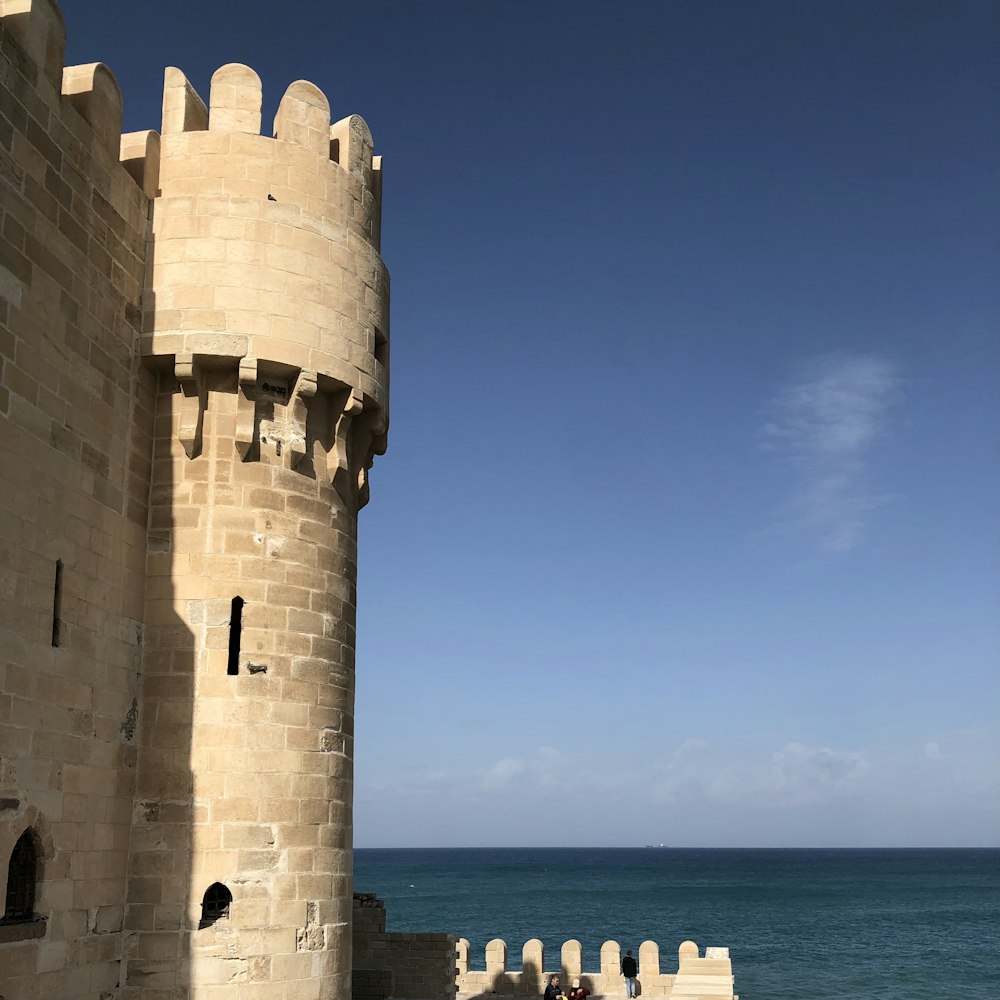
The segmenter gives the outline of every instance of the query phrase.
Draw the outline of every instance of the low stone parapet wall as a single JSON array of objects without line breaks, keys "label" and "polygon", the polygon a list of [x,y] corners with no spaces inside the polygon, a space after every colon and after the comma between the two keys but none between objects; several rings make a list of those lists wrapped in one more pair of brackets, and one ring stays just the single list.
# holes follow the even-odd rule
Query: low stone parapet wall
[{"label": "low stone parapet wall", "polygon": [[352,1000],[453,1000],[456,991],[455,960],[458,938],[454,935],[439,933],[394,933],[386,931],[384,904],[375,895],[355,893],[353,908],[353,955]]},{"label": "low stone parapet wall", "polygon": [[[585,971],[581,942],[572,939],[561,946],[558,963],[547,957],[541,940],[531,939],[522,946],[521,972],[508,969],[508,946],[502,939],[494,939],[486,945],[484,971],[470,968],[470,943],[463,938],[458,941],[456,960],[456,986],[458,994],[465,997],[489,994],[542,995],[550,976],[559,975],[565,987],[577,979],[595,996],[625,996],[625,983],[620,970],[622,951],[618,942],[608,941],[601,946],[598,971]],[[644,941],[637,952],[639,997],[706,997],[737,1000],[733,992],[733,977],[728,948],[707,948],[703,958],[695,942],[685,941],[678,950],[678,970],[674,973],[661,972],[659,946],[655,941]]]},{"label": "low stone parapet wall", "polygon": [[[485,952],[485,969],[471,969],[469,940],[444,933],[387,933],[384,903],[372,894],[354,895],[353,918],[353,1000],[454,1000],[498,994],[541,997],[550,976],[559,975],[566,988],[576,979],[596,997],[625,997],[625,983],[620,971],[622,950],[618,942],[608,941],[601,946],[598,971],[586,971],[582,946],[576,939],[565,942],[556,954],[547,955],[542,941],[532,938],[521,947],[521,970],[509,970],[507,943],[498,938],[488,942]],[[661,972],[659,945],[647,940],[638,948],[638,996],[642,998],[669,998],[673,1000],[740,1000],[733,992],[733,974],[728,948],[708,947],[702,956],[696,943],[687,940],[679,946],[676,972]]]},{"label": "low stone parapet wall", "polygon": [[402,1000],[442,1000],[455,995],[455,953],[457,944],[455,935],[439,933],[388,933],[386,937],[384,954],[387,967],[391,970],[392,980],[390,997]]}]

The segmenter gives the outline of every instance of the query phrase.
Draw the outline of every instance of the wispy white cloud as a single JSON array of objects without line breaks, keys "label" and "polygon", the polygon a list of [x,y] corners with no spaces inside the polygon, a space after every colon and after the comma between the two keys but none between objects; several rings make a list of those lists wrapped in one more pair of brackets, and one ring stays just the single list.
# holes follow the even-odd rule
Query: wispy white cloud
[{"label": "wispy white cloud", "polygon": [[[364,779],[356,789],[360,844],[579,844],[644,842],[652,836],[679,844],[747,845],[752,844],[994,844],[1000,818],[1000,731],[994,727],[945,730],[874,747],[786,739],[764,745],[688,739],[662,743],[659,753],[648,747],[639,755],[615,756],[613,745],[575,744],[563,748],[523,745],[512,754],[478,757],[457,753],[442,768],[419,767],[417,760],[398,763],[382,783]],[[581,823],[562,821],[578,814],[586,819]]]},{"label": "wispy white cloud", "polygon": [[750,802],[773,807],[797,806],[835,800],[856,791],[871,765],[866,754],[859,751],[814,747],[791,741],[765,759],[721,758],[704,741],[688,740],[672,753],[666,761],[654,785],[654,796],[658,801],[670,803],[714,802],[719,804],[738,805]]},{"label": "wispy white cloud", "polygon": [[821,801],[855,791],[871,765],[865,753],[859,752],[812,747],[792,741],[771,756],[770,765],[764,773],[762,786],[780,801],[785,800],[796,804],[815,800]]},{"label": "wispy white cloud", "polygon": [[868,465],[873,445],[886,428],[891,408],[900,396],[900,378],[894,365],[878,356],[837,354],[820,356],[803,365],[770,403],[770,417],[762,429],[768,444],[792,463],[797,478],[785,520],[815,538],[826,550],[845,551],[855,547],[863,535],[870,512],[885,500],[871,484]]},{"label": "wispy white cloud", "polygon": [[526,764],[523,759],[511,757],[505,757],[498,760],[489,768],[482,772],[481,778],[483,787],[490,790],[503,788],[509,785],[512,781],[520,779],[526,770]]},{"label": "wispy white cloud", "polygon": [[488,768],[475,772],[469,781],[469,792],[494,792],[516,788],[527,795],[535,795],[549,791],[559,786],[563,776],[564,757],[557,749],[542,745],[530,756],[523,758],[510,756],[501,758]]},{"label": "wispy white cloud", "polygon": [[543,744],[520,756],[508,755],[496,759],[488,765],[479,767],[466,766],[459,757],[447,768],[408,768],[396,771],[391,777],[369,781],[369,789],[380,794],[402,795],[412,799],[442,796],[476,799],[482,797],[516,795],[535,799],[557,788],[564,790],[577,787],[580,777],[559,750]]}]

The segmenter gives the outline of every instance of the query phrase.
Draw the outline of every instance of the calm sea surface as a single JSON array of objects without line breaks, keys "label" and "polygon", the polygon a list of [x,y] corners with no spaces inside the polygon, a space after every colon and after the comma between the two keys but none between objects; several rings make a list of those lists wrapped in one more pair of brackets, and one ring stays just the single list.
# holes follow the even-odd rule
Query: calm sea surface
[{"label": "calm sea surface", "polygon": [[585,972],[598,970],[600,944],[609,939],[634,949],[646,938],[660,944],[662,971],[675,971],[677,944],[686,939],[729,948],[741,1000],[996,1000],[1000,997],[1000,850],[712,850],[641,849],[360,849],[355,852],[355,891],[373,892],[386,901],[390,931],[450,931],[470,940],[472,967],[485,968],[485,943],[496,936],[506,940],[512,968],[519,968],[522,943],[536,936],[546,947],[546,969],[557,964],[561,943],[574,937],[582,943]]}]

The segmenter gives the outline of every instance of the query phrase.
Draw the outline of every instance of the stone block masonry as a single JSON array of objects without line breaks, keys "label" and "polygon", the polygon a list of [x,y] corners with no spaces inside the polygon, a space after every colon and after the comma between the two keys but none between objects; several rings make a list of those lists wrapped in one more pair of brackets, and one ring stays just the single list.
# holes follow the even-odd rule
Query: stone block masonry
[{"label": "stone block masonry", "polygon": [[[3,1],[0,5],[0,431],[4,485],[0,493],[0,545],[4,581],[0,593],[0,897],[6,919],[0,922],[0,994],[9,1000],[112,995],[122,981],[129,840],[137,761],[137,726],[143,634],[147,512],[156,376],[141,364],[138,355],[146,251],[148,198],[119,161],[121,101],[115,81],[103,66],[63,67],[62,17],[52,4]],[[11,920],[10,863],[15,845],[26,837],[35,876],[29,919]]]},{"label": "stone block masonry", "polygon": [[459,939],[456,935],[429,933],[386,933],[385,909],[382,901],[370,894],[354,894],[353,966],[353,1000],[386,1000],[391,997],[403,1000],[448,1000],[456,995],[456,958]]},{"label": "stone block masonry", "polygon": [[[542,940],[532,939],[523,944],[520,971],[509,971],[507,942],[496,938],[486,945],[484,970],[475,970],[470,967],[469,941],[459,939],[456,952],[456,989],[461,1000],[486,995],[540,996],[552,976],[558,975],[563,989],[577,980],[595,997],[624,997],[625,991],[624,978],[621,973],[622,950],[616,941],[607,941],[601,946],[598,971],[585,971],[582,948],[578,940],[565,941],[561,947],[558,962],[547,958]],[[694,941],[685,941],[678,947],[678,969],[676,973],[661,972],[659,945],[654,941],[645,941],[640,946],[637,957],[639,996],[679,1000],[740,1000],[734,993],[734,980],[728,947],[708,947],[703,957]]]},{"label": "stone block masonry", "polygon": [[347,999],[351,992],[353,721],[357,514],[368,498],[368,468],[385,447],[388,419],[388,276],[379,254],[381,169],[367,124],[355,114],[332,123],[326,96],[304,80],[288,86],[272,126],[261,134],[262,82],[248,66],[224,65],[212,78],[207,105],[177,68],[165,72],[162,129],[121,135],[121,97],[114,76],[101,64],[65,68],[63,20],[54,0],[0,0],[0,438],[7,488],[0,493],[0,541],[6,574],[0,594],[0,901],[0,996],[9,1000]]}]

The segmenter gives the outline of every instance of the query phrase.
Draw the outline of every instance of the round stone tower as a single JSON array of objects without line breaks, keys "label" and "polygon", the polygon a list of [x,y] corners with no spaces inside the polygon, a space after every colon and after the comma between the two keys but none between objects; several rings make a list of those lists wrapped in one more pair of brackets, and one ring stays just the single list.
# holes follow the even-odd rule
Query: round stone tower
[{"label": "round stone tower", "polygon": [[273,139],[261,135],[261,83],[251,68],[228,64],[213,75],[208,109],[179,70],[166,70],[158,185],[154,180],[155,136],[145,145],[143,173],[153,197],[143,336],[143,359],[159,373],[153,462],[137,796],[130,856],[128,997],[350,998],[353,730],[357,512],[368,498],[367,469],[385,447],[388,407],[388,277],[379,254],[381,166],[365,121],[355,115],[331,124],[327,98],[302,80],[288,87],[274,120]]}]

